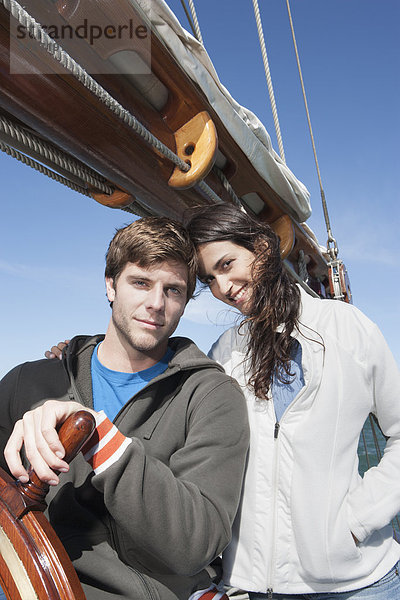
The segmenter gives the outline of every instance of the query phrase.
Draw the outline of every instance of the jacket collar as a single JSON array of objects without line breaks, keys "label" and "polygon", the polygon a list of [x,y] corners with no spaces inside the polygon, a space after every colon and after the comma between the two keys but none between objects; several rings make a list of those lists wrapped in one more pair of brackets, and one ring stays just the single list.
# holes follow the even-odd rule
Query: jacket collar
[{"label": "jacket collar", "polygon": [[[63,357],[64,366],[68,372],[71,383],[71,394],[85,406],[93,408],[92,394],[91,361],[92,354],[97,344],[104,339],[105,335],[85,336],[81,335],[73,338],[64,352]],[[167,369],[148,384],[149,385],[156,381],[159,381],[171,376],[180,371],[186,371],[197,370],[205,368],[213,368],[223,372],[223,367],[213,361],[200,350],[192,340],[184,337],[174,337],[169,339],[169,346],[174,352]]]}]

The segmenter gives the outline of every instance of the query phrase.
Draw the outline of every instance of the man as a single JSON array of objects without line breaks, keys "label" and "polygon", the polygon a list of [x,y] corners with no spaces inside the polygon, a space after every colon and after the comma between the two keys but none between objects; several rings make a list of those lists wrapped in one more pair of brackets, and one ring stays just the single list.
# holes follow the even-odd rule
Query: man
[{"label": "man", "polygon": [[[190,597],[197,598],[212,585],[210,564],[229,543],[231,526],[238,504],[248,442],[248,430],[245,404],[238,385],[186,338],[170,338],[195,288],[196,266],[193,247],[183,227],[167,218],[148,217],[117,231],[107,251],[105,277],[107,296],[113,309],[106,336],[78,336],[70,342],[61,360],[43,360],[17,366],[0,383],[0,441],[10,472],[22,481],[27,481],[26,463],[30,462],[39,477],[53,486],[47,498],[49,519],[72,559],[88,600],[130,599],[186,600]],[[69,466],[62,459],[64,452],[54,427],[83,406],[95,416],[97,428],[93,439]],[[20,460],[22,445],[27,458]],[[59,479],[55,470],[63,472]]]}]

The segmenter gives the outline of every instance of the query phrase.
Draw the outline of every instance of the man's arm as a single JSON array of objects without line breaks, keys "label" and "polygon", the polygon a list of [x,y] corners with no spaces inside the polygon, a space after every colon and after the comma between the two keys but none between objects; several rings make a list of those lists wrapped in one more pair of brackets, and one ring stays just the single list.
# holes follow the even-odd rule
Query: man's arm
[{"label": "man's arm", "polygon": [[[167,463],[148,454],[142,440],[126,437],[106,417],[96,412],[97,430],[91,440],[98,439],[98,446],[84,450],[84,456],[94,469],[92,485],[103,494],[104,502],[122,537],[126,536],[126,546],[140,549],[144,564],[163,563],[167,569],[179,574],[192,575],[212,561],[230,543],[231,527],[239,502],[249,436],[245,403],[238,385],[220,372],[217,383],[211,384],[207,375],[192,395],[193,409],[188,418],[186,433]],[[72,413],[83,408],[77,403],[51,401],[34,410],[31,414],[16,427],[7,449],[7,461],[14,475],[18,477],[24,476],[19,456],[22,443],[27,443],[26,454],[40,477],[51,483],[58,481],[51,469],[67,470],[69,466],[56,455],[60,449],[55,427]]]},{"label": "man's arm", "polygon": [[166,568],[181,574],[194,574],[212,561],[227,545],[231,538],[231,528],[239,502],[249,436],[246,409],[244,399],[236,383],[221,374],[220,383],[211,387],[206,381],[207,392],[203,391],[200,386],[196,393],[200,397],[188,423],[185,443],[174,452],[167,464],[148,454],[141,440],[134,437],[121,457],[104,471],[96,472],[92,480],[94,487],[103,494],[105,503],[121,532],[127,534],[128,543],[142,549],[142,556],[147,556],[150,566],[154,559],[164,564]]}]

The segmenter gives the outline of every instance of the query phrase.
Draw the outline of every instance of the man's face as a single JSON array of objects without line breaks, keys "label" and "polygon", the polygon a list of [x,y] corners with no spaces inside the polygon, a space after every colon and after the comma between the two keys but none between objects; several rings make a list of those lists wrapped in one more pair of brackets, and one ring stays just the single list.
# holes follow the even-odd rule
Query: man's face
[{"label": "man's face", "polygon": [[127,263],[117,279],[115,286],[112,279],[106,278],[107,298],[113,303],[111,324],[123,345],[129,347],[137,352],[145,354],[157,361],[161,359],[166,352],[169,338],[175,330],[184,311],[186,304],[188,267],[182,262],[163,262],[147,268],[141,267],[134,263]]}]

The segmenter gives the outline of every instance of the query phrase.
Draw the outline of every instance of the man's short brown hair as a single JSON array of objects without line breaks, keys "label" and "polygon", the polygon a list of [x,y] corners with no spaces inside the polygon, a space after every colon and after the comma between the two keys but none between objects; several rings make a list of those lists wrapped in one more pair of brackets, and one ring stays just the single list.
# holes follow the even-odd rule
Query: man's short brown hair
[{"label": "man's short brown hair", "polygon": [[162,262],[174,261],[185,264],[188,270],[187,293],[187,302],[192,297],[195,289],[197,266],[195,250],[187,232],[183,225],[166,217],[153,216],[140,219],[123,228],[119,229],[111,241],[106,256],[105,276],[113,279],[114,283],[128,262],[137,264],[143,268],[150,267]]}]

